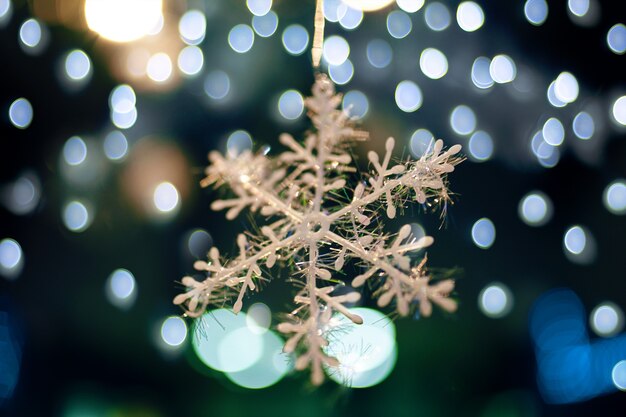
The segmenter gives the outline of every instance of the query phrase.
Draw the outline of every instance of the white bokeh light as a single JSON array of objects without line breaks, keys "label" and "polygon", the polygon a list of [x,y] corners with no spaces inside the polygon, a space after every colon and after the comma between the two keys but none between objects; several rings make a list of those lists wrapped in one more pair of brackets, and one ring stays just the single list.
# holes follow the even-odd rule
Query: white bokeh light
[{"label": "white bokeh light", "polygon": [[348,57],[350,53],[350,48],[348,42],[342,37],[337,35],[333,35],[324,40],[323,47],[323,57],[328,64],[333,65],[341,65]]},{"label": "white bokeh light", "polygon": [[230,92],[230,88],[231,84],[229,75],[225,72],[220,70],[216,70],[211,72],[206,76],[204,84],[204,91],[211,99],[216,100],[222,100],[226,98]]},{"label": "white bokeh light", "polygon": [[471,77],[473,84],[477,87],[481,89],[488,89],[494,85],[494,81],[491,76],[489,70],[491,62],[490,58],[484,57],[479,57],[474,60],[471,71]]},{"label": "white bokeh light", "polygon": [[470,159],[477,162],[483,162],[488,160],[492,157],[494,150],[494,144],[493,140],[489,134],[483,131],[478,131],[474,132],[470,138],[468,146]]},{"label": "white bokeh light", "polygon": [[297,24],[293,24],[286,27],[282,35],[282,42],[285,49],[289,54],[294,55],[300,55],[305,52],[309,42],[309,35],[307,31],[303,26]]},{"label": "white bokeh light", "polygon": [[579,139],[586,140],[590,139],[593,135],[595,131],[595,123],[593,117],[588,112],[582,111],[576,115],[572,123],[572,128],[574,133]]},{"label": "white bokeh light", "polygon": [[37,54],[41,52],[46,45],[47,41],[47,30],[45,26],[36,19],[32,18],[27,20],[20,26],[19,35],[20,45],[25,52],[29,54]]},{"label": "white bokeh light", "polygon": [[399,8],[400,8],[406,12],[410,13],[414,13],[421,9],[424,6],[425,0],[396,0],[396,2]]},{"label": "white bokeh light", "polygon": [[299,118],[303,114],[304,110],[304,99],[301,93],[295,90],[287,90],[280,95],[278,102],[278,108],[280,115],[284,118],[288,120],[295,120]]},{"label": "white bokeh light", "polygon": [[272,0],[246,0],[246,4],[249,10],[253,15],[258,16],[263,16],[267,14],[270,10],[272,6]]},{"label": "white bokeh light", "polygon": [[494,282],[485,287],[479,294],[478,303],[479,308],[487,317],[494,318],[500,318],[509,314],[513,306],[513,297],[511,291],[503,283]]},{"label": "white bokeh light", "polygon": [[482,218],[477,220],[472,227],[471,234],[474,244],[478,247],[482,249],[487,249],[491,247],[495,241],[496,235],[496,230],[494,225],[490,219],[486,218]]},{"label": "white bokeh light", "polygon": [[612,109],[612,115],[614,119],[619,125],[626,126],[626,96],[622,96],[617,98],[613,104]]},{"label": "white bokeh light", "polygon": [[568,227],[563,239],[563,247],[566,257],[572,262],[580,264],[590,264],[595,260],[596,254],[596,244],[593,235],[585,227],[578,225]]},{"label": "white bokeh light", "polygon": [[267,332],[271,324],[271,311],[269,307],[265,304],[261,303],[253,303],[248,309],[246,317],[246,324],[250,331],[257,334],[262,334]]},{"label": "white bokeh light", "polygon": [[355,90],[351,90],[346,93],[343,98],[342,105],[343,110],[347,112],[350,117],[354,119],[360,119],[364,118],[367,114],[369,109],[369,101],[366,95],[360,91]]},{"label": "white bokeh light", "polygon": [[134,275],[129,271],[125,269],[117,269],[111,273],[107,280],[105,287],[105,293],[109,302],[117,308],[126,309],[132,306],[136,298],[136,281]]},{"label": "white bokeh light", "polygon": [[419,64],[420,63],[420,70],[429,78],[434,79],[442,78],[448,72],[448,62],[446,57],[440,50],[433,48],[427,48],[421,52]]},{"label": "white bokeh light", "polygon": [[501,84],[510,82],[514,80],[517,74],[517,70],[514,62],[509,56],[505,55],[496,55],[491,61],[489,70],[492,78],[495,82]]},{"label": "white bokeh light", "polygon": [[484,23],[484,13],[481,7],[477,3],[470,1],[464,1],[458,5],[456,17],[459,27],[466,32],[472,32],[478,30]]},{"label": "white bokeh light", "polygon": [[204,40],[206,32],[206,17],[203,12],[196,10],[189,10],[183,14],[179,22],[179,32],[184,42],[190,45],[198,45]]},{"label": "white bokeh light", "polygon": [[75,200],[68,203],[63,210],[63,220],[65,225],[70,231],[78,233],[85,231],[90,226],[93,219],[91,212],[90,206],[88,203]]},{"label": "white bokeh light", "polygon": [[203,67],[204,63],[204,56],[202,51],[199,47],[195,46],[188,46],[181,50],[178,56],[178,61],[177,61],[179,70],[186,76],[194,76],[200,73]]},{"label": "white bokeh light", "polygon": [[172,212],[178,208],[179,204],[179,194],[177,189],[172,183],[168,182],[163,182],[158,185],[155,189],[153,195],[153,202],[156,209],[160,212],[164,213],[168,213]]},{"label": "white bokeh light", "polygon": [[560,108],[566,106],[567,104],[559,99],[556,95],[555,89],[556,81],[552,81],[547,90],[547,97],[549,102],[553,107]]},{"label": "white bokeh light", "polygon": [[469,107],[465,105],[460,105],[456,107],[451,112],[449,121],[450,125],[454,132],[460,135],[470,135],[476,128],[477,123],[476,116],[473,110]]},{"label": "white bokeh light", "polygon": [[388,66],[391,62],[393,57],[393,51],[390,45],[386,41],[379,39],[374,39],[368,43],[366,51],[367,58],[369,62],[373,67],[378,68],[384,68]]},{"label": "white bokeh light", "polygon": [[606,337],[611,337],[621,332],[624,326],[624,318],[622,310],[616,304],[609,302],[605,302],[594,308],[590,315],[590,326],[595,333],[599,336]]},{"label": "white bokeh light", "polygon": [[67,140],[64,145],[63,150],[63,157],[66,163],[71,166],[75,166],[80,164],[84,162],[87,156],[87,147],[83,139],[77,136],[74,136]]},{"label": "white bokeh light", "polygon": [[563,72],[555,79],[554,91],[557,98],[561,101],[565,103],[570,103],[574,102],[577,98],[579,93],[579,86],[577,80],[574,75],[568,72]]},{"label": "white bokeh light", "polygon": [[252,26],[255,32],[260,36],[266,38],[272,36],[276,31],[278,27],[279,20],[277,15],[274,11],[269,11],[268,13],[262,16],[254,16],[252,20]]},{"label": "white bokeh light", "polygon": [[34,211],[37,207],[41,198],[41,185],[37,175],[32,172],[25,172],[11,184],[7,184],[4,189],[0,188],[0,197],[2,202],[8,210],[17,215],[25,215]]},{"label": "white bokeh light", "polygon": [[10,105],[9,110],[9,119],[12,124],[16,127],[20,129],[25,129],[29,127],[32,122],[33,116],[33,108],[30,102],[25,98],[18,98]]},{"label": "white bokeh light", "polygon": [[389,33],[392,37],[397,39],[401,39],[405,37],[411,32],[412,28],[412,23],[411,19],[405,12],[398,10],[394,10],[388,14],[387,19],[387,29]]},{"label": "white bokeh light", "polygon": [[119,129],[130,129],[136,123],[138,115],[137,110],[134,106],[129,112],[122,113],[112,110],[110,115],[112,123]]},{"label": "white bokeh light", "polygon": [[148,34],[158,27],[163,18],[163,7],[162,0],[143,0],[139,1],[119,0],[85,0],[85,17],[89,28],[104,38],[116,42],[127,42],[136,40]]},{"label": "white bokeh light", "polygon": [[611,27],[607,33],[606,41],[608,46],[610,50],[616,54],[620,55],[626,53],[626,26],[622,23],[618,23]]},{"label": "white bokeh light", "polygon": [[605,188],[603,195],[603,203],[607,210],[616,215],[622,215],[626,214],[626,180],[620,179],[614,181]]},{"label": "white bokeh light", "polygon": [[4,27],[10,20],[11,19],[13,10],[11,0],[0,0],[0,28]]},{"label": "white bokeh light", "polygon": [[232,158],[236,157],[245,151],[251,151],[253,144],[251,135],[245,130],[237,130],[232,133],[228,137],[226,146],[228,155]]},{"label": "white bokeh light", "polygon": [[546,21],[548,14],[548,3],[544,0],[527,0],[524,6],[524,14],[527,20],[532,24],[536,26],[542,25]]},{"label": "white bokeh light", "polygon": [[424,155],[432,151],[434,144],[435,140],[434,136],[430,131],[426,129],[421,128],[414,131],[410,139],[410,148],[411,152],[415,158],[420,158]]},{"label": "white bokeh light", "polygon": [[424,18],[426,23],[429,28],[435,31],[442,31],[449,27],[451,20],[451,15],[448,7],[443,4],[439,2],[429,2],[425,9]]},{"label": "white bokeh light", "polygon": [[568,8],[571,13],[577,17],[581,17],[585,15],[589,11],[590,5],[590,0],[568,0]]},{"label": "white bokeh light", "polygon": [[111,110],[120,113],[128,113],[135,108],[136,102],[136,96],[134,91],[132,87],[128,85],[124,84],[113,89],[109,97],[109,103]]},{"label": "white bokeh light", "polygon": [[361,23],[363,19],[363,11],[357,8],[350,7],[343,2],[339,7],[338,12],[340,15],[339,22],[342,27],[346,30],[353,30],[357,28]]},{"label": "white bokeh light", "polygon": [[405,112],[413,112],[420,108],[423,102],[423,96],[421,90],[418,85],[413,82],[408,80],[405,80],[398,83],[395,92],[395,100],[398,107],[401,110]]},{"label": "white bokeh light", "polygon": [[87,79],[91,73],[91,61],[85,52],[81,50],[73,50],[66,55],[64,68],[68,78],[73,81],[83,81]]},{"label": "white bokeh light", "polygon": [[523,222],[530,226],[536,226],[534,227],[542,226],[549,222],[552,217],[553,211],[553,205],[550,198],[544,193],[538,191],[534,191],[525,195],[521,200],[518,207],[518,213]]},{"label": "white bokeh light", "polygon": [[107,158],[112,161],[120,161],[124,159],[127,154],[128,150],[128,142],[124,134],[119,131],[111,131],[105,138],[103,145],[104,152]]},{"label": "white bokeh light", "polygon": [[160,52],[151,56],[147,63],[146,73],[150,79],[158,83],[162,83],[167,81],[170,77],[172,73],[172,62],[169,56],[166,53]]},{"label": "white bokeh light", "polygon": [[170,316],[163,321],[160,330],[161,341],[169,348],[179,348],[186,340],[188,331],[186,323],[183,318],[176,316]]},{"label": "white bokeh light", "polygon": [[354,74],[354,67],[350,59],[346,59],[342,64],[338,65],[329,65],[328,70],[329,75],[332,81],[337,85],[344,85],[348,83],[352,78]]},{"label": "white bokeh light", "polygon": [[249,51],[252,47],[254,43],[254,38],[255,38],[253,29],[249,26],[245,24],[240,24],[233,27],[230,31],[228,37],[228,42],[230,46],[235,52],[240,53],[245,53]]},{"label": "white bokeh light", "polygon": [[545,142],[552,146],[559,146],[563,143],[565,135],[565,131],[562,123],[556,118],[552,117],[547,120],[544,124],[542,130],[543,140],[544,138]]},{"label": "white bokeh light", "polygon": [[618,389],[622,391],[626,391],[626,360],[621,360],[613,367],[611,375],[614,386]]},{"label": "white bokeh light", "polygon": [[12,279],[16,278],[22,271],[24,263],[24,258],[23,251],[20,245],[15,239],[5,238],[0,241],[0,275],[4,276],[5,278]]}]

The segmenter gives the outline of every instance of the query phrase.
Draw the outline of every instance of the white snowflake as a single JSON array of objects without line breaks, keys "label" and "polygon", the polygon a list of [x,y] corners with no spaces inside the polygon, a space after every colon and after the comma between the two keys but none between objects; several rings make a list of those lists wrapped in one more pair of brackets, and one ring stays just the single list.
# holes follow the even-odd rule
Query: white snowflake
[{"label": "white snowflake", "polygon": [[393,138],[386,139],[384,158],[371,150],[368,155],[373,171],[351,191],[346,191],[346,173],[355,171],[348,150],[354,140],[367,138],[367,133],[355,129],[347,113],[338,109],[342,99],[327,76],[318,75],[310,96],[305,103],[315,130],[308,133],[303,145],[287,134],[280,135],[280,142],[288,149],[275,159],[248,151],[234,157],[211,152],[202,186],[228,186],[235,195],[231,199],[214,201],[211,207],[215,210],[227,209],[226,218],[232,220],[246,207],[271,221],[257,233],[240,234],[237,238],[239,256],[225,261],[215,246],[210,250],[207,261],[196,261],[194,268],[207,274],[203,282],[187,276],[181,280],[187,291],[175,297],[174,303],[184,306],[187,315],[198,318],[210,306],[223,306],[231,303],[235,313],[240,312],[246,294],[269,276],[262,268],[271,268],[277,263],[295,266],[296,271],[290,279],[300,288],[294,299],[297,308],[288,315],[289,319],[278,325],[278,331],[289,335],[283,351],[296,354],[295,368],[301,370],[311,367],[311,381],[317,385],[324,380],[324,368],[339,366],[337,359],[327,354],[328,336],[333,326],[332,314],[339,313],[358,324],[362,323],[361,317],[351,313],[348,307],[362,297],[335,276],[351,257],[364,266],[365,272],[353,278],[349,286],[356,288],[372,282],[380,308],[393,303],[399,315],[408,316],[412,307],[418,305],[422,317],[431,315],[432,301],[451,313],[457,304],[446,296],[455,288],[453,280],[444,280],[432,285],[425,269],[426,255],[413,268],[408,253],[428,247],[434,242],[432,237],[412,238],[410,225],[404,225],[394,237],[382,233],[378,212],[383,201],[388,218],[396,217],[396,208],[412,198],[422,205],[446,205],[449,200],[446,177],[462,159],[458,154],[462,147],[456,144],[444,152],[442,140],[436,141],[429,152],[418,160],[395,164],[391,162],[395,142]]}]

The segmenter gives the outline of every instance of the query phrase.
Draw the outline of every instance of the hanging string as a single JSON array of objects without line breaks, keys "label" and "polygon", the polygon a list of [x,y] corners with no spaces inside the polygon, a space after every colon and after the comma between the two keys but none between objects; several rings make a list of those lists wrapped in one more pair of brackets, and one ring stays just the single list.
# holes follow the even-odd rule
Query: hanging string
[{"label": "hanging string", "polygon": [[323,10],[323,0],[317,0],[316,7],[316,11],[314,21],[314,35],[312,47],[312,61],[314,69],[319,68],[320,63],[322,54],[324,37],[324,30],[325,20]]}]

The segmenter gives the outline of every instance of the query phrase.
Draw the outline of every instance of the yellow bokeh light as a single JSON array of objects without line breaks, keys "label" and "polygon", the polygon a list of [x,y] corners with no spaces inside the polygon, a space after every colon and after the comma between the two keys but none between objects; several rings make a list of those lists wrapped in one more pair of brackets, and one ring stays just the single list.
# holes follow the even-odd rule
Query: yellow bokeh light
[{"label": "yellow bokeh light", "polygon": [[139,39],[148,34],[159,24],[163,16],[162,11],[163,7],[162,0],[85,0],[85,17],[89,28],[109,40],[116,42],[129,42]]},{"label": "yellow bokeh light", "polygon": [[366,12],[379,10],[386,7],[396,0],[343,0],[343,3],[354,9],[361,10]]}]

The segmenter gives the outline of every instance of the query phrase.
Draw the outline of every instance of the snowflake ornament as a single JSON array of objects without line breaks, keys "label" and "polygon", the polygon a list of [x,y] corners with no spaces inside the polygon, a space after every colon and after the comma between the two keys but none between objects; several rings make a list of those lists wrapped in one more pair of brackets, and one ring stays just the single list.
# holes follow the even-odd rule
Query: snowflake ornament
[{"label": "snowflake ornament", "polygon": [[[313,86],[312,95],[304,101],[314,127],[301,145],[289,134],[282,134],[279,141],[288,149],[274,159],[247,151],[235,156],[211,152],[202,186],[229,187],[235,197],[212,202],[211,208],[215,210],[227,209],[226,218],[232,220],[246,207],[269,220],[257,233],[238,234],[239,256],[226,260],[214,246],[208,253],[208,261],[196,261],[193,268],[206,274],[203,282],[188,276],[181,280],[187,291],[175,297],[174,303],[183,306],[188,316],[199,317],[211,306],[231,305],[235,313],[241,311],[246,294],[259,289],[259,281],[269,281],[268,269],[277,264],[294,267],[295,271],[289,279],[300,289],[294,297],[296,307],[276,329],[288,337],[283,352],[294,354],[296,370],[311,369],[311,382],[317,386],[324,381],[324,369],[340,366],[338,360],[327,353],[328,337],[333,328],[333,314],[342,314],[356,324],[361,324],[363,319],[348,309],[362,297],[354,289],[371,283],[379,307],[392,305],[402,317],[407,315],[417,305],[422,316],[430,316],[433,302],[449,312],[456,311],[456,302],[448,297],[454,287],[454,281],[448,279],[433,284],[425,267],[426,255],[413,266],[408,254],[430,246],[434,238],[427,236],[416,239],[412,236],[410,225],[405,225],[394,235],[383,234],[379,211],[384,205],[387,217],[395,218],[397,209],[411,199],[428,206],[444,206],[450,201],[446,177],[463,158],[459,156],[460,144],[444,150],[442,140],[437,140],[428,152],[418,160],[394,164],[391,160],[395,143],[393,138],[387,139],[383,158],[371,150],[367,156],[374,170],[352,190],[346,191],[346,173],[354,172],[349,147],[356,140],[367,139],[367,133],[356,129],[347,113],[338,108],[342,99],[327,76],[319,74]],[[346,262],[352,258],[365,270],[347,285],[337,277]]]}]

